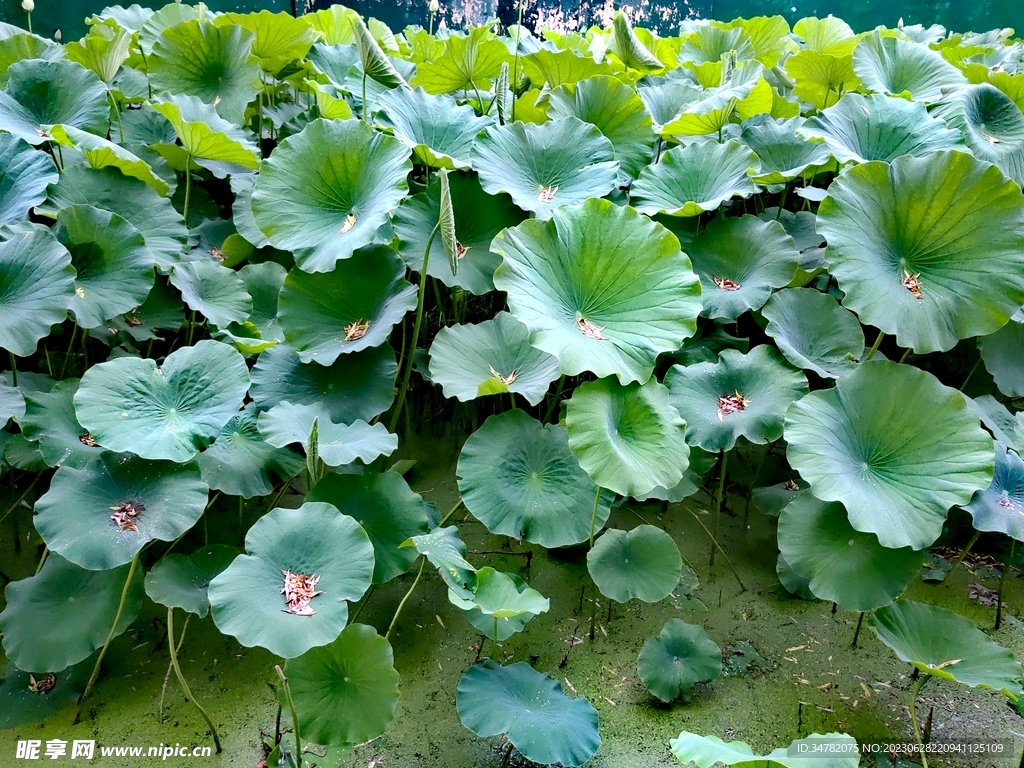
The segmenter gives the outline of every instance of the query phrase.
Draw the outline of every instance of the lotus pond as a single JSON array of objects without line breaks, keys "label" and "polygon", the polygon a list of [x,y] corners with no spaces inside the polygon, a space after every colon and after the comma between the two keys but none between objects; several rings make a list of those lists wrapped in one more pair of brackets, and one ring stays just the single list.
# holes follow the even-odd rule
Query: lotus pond
[{"label": "lotus pond", "polygon": [[[65,756],[73,741],[96,742],[95,760],[134,767],[148,760],[100,750],[170,744],[213,748],[205,764],[240,766],[782,766],[788,768],[933,765],[1016,766],[1024,759],[1022,588],[1024,502],[1024,45],[1009,29],[970,34],[916,25],[856,33],[837,17],[686,22],[674,38],[633,26],[621,11],[591,30],[436,29],[429,6],[422,27],[395,31],[339,5],[304,16],[228,13],[177,3],[158,10],[114,6],[91,18],[85,38],[61,44],[7,24],[0,31],[0,337],[8,369],[0,375],[1,761]],[[869,752],[877,744],[903,744],[904,754]]]}]

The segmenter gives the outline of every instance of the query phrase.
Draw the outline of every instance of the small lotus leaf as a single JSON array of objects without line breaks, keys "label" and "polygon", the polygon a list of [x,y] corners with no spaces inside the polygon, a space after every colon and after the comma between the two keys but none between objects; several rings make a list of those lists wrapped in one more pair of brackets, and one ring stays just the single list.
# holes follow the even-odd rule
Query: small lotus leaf
[{"label": "small lotus leaf", "polygon": [[1024,395],[1024,322],[1012,320],[996,332],[979,340],[980,353],[986,369],[992,376],[1000,392],[1009,397],[1020,397]]},{"label": "small lotus leaf", "polygon": [[207,318],[213,325],[226,327],[233,323],[240,323],[248,318],[252,310],[252,298],[239,274],[209,257],[198,260],[181,263],[175,267],[170,277],[171,284],[180,291],[187,307]]},{"label": "small lotus leaf", "polygon": [[309,440],[315,423],[317,427],[317,454],[320,460],[329,466],[343,466],[359,460],[367,464],[381,456],[388,456],[398,448],[398,438],[379,422],[371,425],[362,420],[356,420],[349,424],[338,424],[324,418],[320,407],[312,405],[297,405],[284,401],[258,416],[258,429],[267,443],[280,448],[296,443],[303,445],[308,454],[310,450]]},{"label": "small lotus leaf", "polygon": [[796,367],[811,371],[824,378],[838,378],[854,369],[864,354],[864,332],[855,315],[840,306],[832,296],[812,289],[800,288],[780,291],[774,294],[762,309],[762,315],[769,322],[764,332],[773,338],[787,361]]},{"label": "small lotus leaf", "polygon": [[145,591],[152,601],[169,608],[180,608],[203,619],[209,612],[208,587],[213,578],[226,569],[239,553],[236,547],[220,544],[213,544],[204,547],[187,556],[175,553],[163,556],[145,576]]},{"label": "small lotus leaf", "polygon": [[638,675],[649,691],[661,701],[670,702],[680,697],[689,700],[694,684],[710,682],[720,676],[722,671],[722,650],[699,625],[693,625],[677,618],[669,621],[657,636],[650,639],[643,646],[638,657]]},{"label": "small lotus leaf", "polygon": [[635,598],[652,604],[669,596],[678,584],[683,571],[682,559],[677,545],[670,535],[661,529],[644,523],[629,532],[610,528],[599,538],[587,556],[587,565],[591,576],[603,595],[622,604]]},{"label": "small lotus leaf", "polygon": [[1003,533],[1019,541],[1024,541],[1024,463],[1018,454],[1008,450],[1002,443],[996,442],[995,467],[992,483],[987,489],[976,492],[970,503],[963,506],[972,515],[974,528],[979,531],[989,531]]}]

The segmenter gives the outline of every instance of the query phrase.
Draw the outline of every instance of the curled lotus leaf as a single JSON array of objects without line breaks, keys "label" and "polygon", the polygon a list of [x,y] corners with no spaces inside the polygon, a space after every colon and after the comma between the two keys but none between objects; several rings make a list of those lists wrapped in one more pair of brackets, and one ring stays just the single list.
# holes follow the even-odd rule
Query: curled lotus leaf
[{"label": "curled lotus leaf", "polygon": [[398,447],[397,435],[390,433],[384,425],[378,422],[371,425],[362,420],[356,420],[349,424],[339,424],[326,419],[317,405],[297,405],[284,400],[258,416],[258,428],[265,441],[272,446],[284,448],[292,444],[302,444],[308,455],[315,448],[309,444],[316,425],[316,442],[315,449],[319,459],[329,466],[343,466],[359,461],[367,464],[380,457],[392,454]]},{"label": "curled lotus leaf", "polygon": [[970,503],[964,505],[964,509],[972,515],[974,528],[979,531],[987,531],[1003,533],[1019,541],[1024,541],[1024,463],[1019,455],[997,441],[995,449],[995,469],[991,485],[986,489],[976,492]]},{"label": "curled lotus leaf", "polygon": [[976,157],[994,164],[1006,175],[1019,185],[1024,183],[1024,117],[1018,104],[998,88],[988,83],[980,83],[955,89],[935,106],[934,113],[962,135],[964,141]]},{"label": "curled lotus leaf", "polygon": [[208,595],[209,584],[213,578],[227,568],[239,553],[237,547],[219,544],[205,546],[188,556],[176,553],[164,555],[145,576],[145,588],[147,596],[156,603],[171,608],[180,608],[203,619],[210,611]]},{"label": "curled lotus leaf", "polygon": [[27,142],[16,136],[0,133],[0,225],[10,224],[27,219],[30,210],[46,199],[48,186],[57,182],[59,177],[53,161],[44,153],[36,151]]}]

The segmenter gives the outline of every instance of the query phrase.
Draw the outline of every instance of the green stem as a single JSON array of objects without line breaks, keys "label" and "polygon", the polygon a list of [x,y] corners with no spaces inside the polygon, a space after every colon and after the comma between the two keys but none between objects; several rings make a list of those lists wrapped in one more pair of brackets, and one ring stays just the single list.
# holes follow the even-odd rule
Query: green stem
[{"label": "green stem", "polygon": [[41,472],[35,476],[31,483],[12,505],[8,508],[0,518],[0,522],[3,522],[21,503],[27,496],[42,476]]},{"label": "green stem", "polygon": [[32,34],[33,30],[32,23],[32,16],[31,12],[26,12],[27,20],[27,29],[28,33]]},{"label": "green stem", "polygon": [[361,81],[361,96],[362,100],[361,105],[361,118],[364,122],[368,122],[367,117],[367,108],[366,85],[367,74],[364,68]]},{"label": "green stem", "polygon": [[967,376],[964,380],[959,389],[962,391],[966,386],[973,376],[979,365],[981,361],[981,358],[978,359],[970,370]]},{"label": "green stem", "polygon": [[905,351],[901,357],[900,356],[899,364],[902,364],[908,359],[912,352],[912,348],[905,349]]},{"label": "green stem", "polygon": [[921,675],[914,689],[909,709],[915,737],[920,751],[920,755],[922,763],[922,768],[928,768],[927,758],[924,749],[924,745],[918,721],[916,710],[916,702],[921,690],[930,678],[930,675]]},{"label": "green stem", "polygon": [[9,356],[11,368],[12,378],[12,386],[16,388],[18,385],[18,374],[17,367],[16,358],[13,352],[9,352]]},{"label": "green stem", "polygon": [[167,626],[169,651],[172,666],[179,683],[187,699],[191,701],[207,723],[211,731],[215,744],[216,754],[222,753],[222,748],[217,730],[209,715],[196,699],[182,673],[178,661],[174,638],[173,617],[174,608],[168,608]]},{"label": "green stem", "polygon": [[69,362],[71,358],[77,331],[77,324],[72,326],[72,331],[70,340],[60,372],[60,379],[63,379]]},{"label": "green stem", "polygon": [[594,544],[594,540],[597,514],[599,507],[600,498],[602,489],[600,486],[597,486],[590,525],[589,540],[589,545],[592,550]]},{"label": "green stem", "polygon": [[188,216],[190,203],[191,187],[191,173],[192,155],[189,153],[186,158],[185,179],[185,194],[183,206],[183,212],[182,216],[186,226],[188,226]]},{"label": "green stem", "polygon": [[396,428],[405,400],[410,381],[418,338],[422,323],[427,279],[427,270],[430,251],[434,240],[439,230],[440,221],[434,227],[427,241],[422,264],[415,321],[411,340],[405,362],[405,368],[389,430],[393,433]]},{"label": "green stem", "polygon": [[48,557],[49,551],[48,547],[44,547],[44,549],[39,561],[39,562],[35,571],[35,575],[39,574]]},{"label": "green stem", "polygon": [[863,362],[866,362],[872,359],[872,358],[878,349],[882,341],[885,336],[885,332],[879,331],[874,343],[865,357]]},{"label": "green stem", "polygon": [[[724,492],[727,469],[728,457],[728,453],[722,450],[721,457],[719,475],[719,481],[715,499],[715,516],[713,540],[717,542],[720,526],[721,509]],[[714,545],[711,549],[709,561],[709,567],[714,567],[716,548]]]},{"label": "green stem", "polygon": [[773,442],[767,445],[766,449],[759,460],[752,477],[745,502],[744,519],[744,533],[748,526],[750,505],[752,494],[758,480],[764,464],[768,456],[773,450],[775,443]]},{"label": "green stem", "polygon": [[119,131],[120,143],[124,143],[123,127],[121,117],[121,111],[120,106],[117,101],[112,92],[108,90],[107,94],[108,96],[108,100],[114,109],[115,114]]},{"label": "green stem", "polygon": [[509,86],[512,93],[511,118],[515,123],[516,95],[516,91],[519,85],[519,78],[518,67],[520,55],[521,38],[522,24],[525,0],[519,0],[517,28],[516,47],[513,69],[513,74]]},{"label": "green stem", "polygon": [[684,505],[708,536],[711,540],[713,545],[722,555],[737,581],[742,591],[746,592],[746,588],[741,579],[737,571],[725,552],[718,543],[716,539],[709,529],[704,524],[698,514]]},{"label": "green stem", "polygon": [[416,576],[412,584],[400,602],[385,635],[385,640],[389,640],[391,635],[404,608],[408,600],[416,588],[421,578],[426,560],[421,555],[420,560],[420,565]]},{"label": "green stem", "polygon": [[980,531],[975,531],[971,538],[965,546],[945,576],[944,581],[947,581],[953,573],[960,565],[980,537],[981,533]]},{"label": "green stem", "polygon": [[865,614],[864,612],[860,612],[858,620],[855,631],[855,634],[851,646],[852,648],[856,649]]},{"label": "green stem", "polygon": [[281,682],[287,704],[290,711],[293,723],[293,732],[295,744],[295,756],[296,768],[302,768],[303,760],[298,716],[291,693],[288,681],[279,665],[275,665],[275,670]]},{"label": "green stem", "polygon": [[1011,567],[1010,562],[1014,556],[1016,540],[1011,538],[1011,543],[1009,556],[1004,560],[997,595],[997,606],[994,629],[999,630],[1001,625],[1002,617],[1003,594],[1008,572]]},{"label": "green stem", "polygon": [[437,526],[438,528],[442,527],[463,504],[461,496],[457,501],[451,508],[448,512],[440,521]]}]

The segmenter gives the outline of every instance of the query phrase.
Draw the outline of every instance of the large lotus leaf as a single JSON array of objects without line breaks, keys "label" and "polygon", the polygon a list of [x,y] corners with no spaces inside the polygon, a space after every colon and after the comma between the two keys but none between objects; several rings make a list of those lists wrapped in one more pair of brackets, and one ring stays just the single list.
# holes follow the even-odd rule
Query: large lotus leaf
[{"label": "large lotus leaf", "polygon": [[489,195],[483,191],[475,175],[456,173],[448,176],[457,241],[458,270],[454,275],[441,237],[431,235],[440,218],[440,184],[432,184],[426,191],[405,199],[395,212],[393,224],[397,240],[397,250],[408,267],[416,271],[421,270],[428,240],[431,248],[426,272],[450,287],[457,286],[476,294],[484,294],[494,289],[493,274],[502,260],[489,250],[492,239],[504,228],[516,225],[523,220],[524,214],[503,195]]},{"label": "large lotus leaf", "polygon": [[816,600],[814,593],[810,589],[808,580],[796,573],[780,554],[777,559],[776,564],[776,574],[783,587],[792,595],[804,600]]},{"label": "large lotus leaf", "polygon": [[861,38],[853,55],[854,70],[866,90],[907,97],[916,102],[930,102],[941,98],[944,88],[967,83],[963,73],[926,45],[895,36],[874,32]]},{"label": "large lotus leaf", "polygon": [[780,351],[791,364],[799,368],[812,371],[823,378],[838,378],[854,369],[864,354],[864,332],[856,316],[839,305],[831,295],[807,288],[777,291],[762,308],[762,315],[768,322],[765,332],[774,339]]},{"label": "large lotus leaf", "polygon": [[804,491],[784,508],[779,518],[778,541],[782,557],[797,574],[808,580],[811,592],[820,599],[834,602],[846,610],[865,612],[890,604],[919,573],[925,553],[908,548],[890,549],[882,547],[874,534],[859,532],[850,525],[845,508],[838,502],[825,503]]},{"label": "large lotus leaf", "polygon": [[69,253],[45,227],[33,225],[0,228],[0,329],[0,347],[22,357],[34,354],[39,340],[48,336],[52,325],[63,322],[74,293],[73,282],[75,273]]},{"label": "large lotus leaf", "polygon": [[875,533],[884,547],[922,549],[938,538],[950,506],[967,504],[974,492],[988,487],[993,477],[994,454],[992,438],[984,432],[960,392],[944,386],[928,372],[886,361],[872,361],[839,379],[835,388],[811,393],[792,405],[786,417],[785,435],[788,460],[822,501],[841,501],[848,510],[851,524],[859,531]]},{"label": "large lotus leaf", "polygon": [[754,49],[749,37],[742,29],[728,27],[720,22],[714,21],[682,36],[677,61],[686,69],[690,70],[700,85],[706,88],[719,86],[730,62],[754,59]]},{"label": "large lotus leaf", "polygon": [[704,307],[702,314],[716,320],[734,320],[747,311],[761,309],[774,290],[788,285],[795,276],[801,261],[801,255],[793,239],[779,222],[762,220],[752,214],[739,217],[719,217],[709,223],[686,247],[694,268],[701,280]]},{"label": "large lotus leaf", "polygon": [[252,204],[256,222],[274,247],[294,251],[299,268],[312,272],[331,271],[337,261],[351,258],[357,249],[372,242],[392,211],[406,194],[406,176],[412,170],[408,149],[398,140],[375,131],[361,120],[326,121],[321,119],[309,123],[301,132],[282,141],[264,164],[253,193]]},{"label": "large lotus leaf", "polygon": [[673,366],[664,380],[670,391],[670,401],[686,421],[689,441],[709,452],[730,451],[741,436],[756,445],[772,442],[782,437],[785,415],[790,405],[808,392],[805,375],[789,367],[770,345],[759,345],[746,354],[734,349],[723,349],[716,363],[705,362],[686,366]]},{"label": "large lotus leaf", "polygon": [[961,138],[940,120],[930,115],[924,104],[878,94],[867,96],[849,92],[835,104],[806,121],[797,131],[801,136],[823,140],[830,153],[841,163],[852,161],[858,163],[873,161],[889,162],[902,155],[922,156],[932,152],[954,148],[962,144]]},{"label": "large lotus leaf", "polygon": [[0,42],[0,86],[6,86],[8,77],[7,73],[10,66],[16,62],[28,59],[41,59],[54,61],[68,58],[64,47],[52,41],[38,35],[24,32],[13,25],[5,24],[4,31],[5,36]]},{"label": "large lotus leaf", "polygon": [[714,210],[734,196],[747,197],[758,190],[750,178],[760,167],[757,157],[750,149],[735,141],[731,140],[720,144],[716,142],[696,142],[664,152],[659,162],[644,169],[630,191],[630,201],[639,211],[649,214],[666,213],[677,216],[697,216],[706,211]]},{"label": "large lotus leaf", "polygon": [[7,729],[35,723],[42,723],[52,717],[65,708],[69,708],[76,703],[84,691],[94,663],[90,658],[54,675],[52,679],[53,687],[48,689],[38,684],[47,678],[41,675],[37,677],[31,673],[18,670],[13,663],[6,664],[0,671],[0,729]]},{"label": "large lotus leaf", "polygon": [[308,52],[316,38],[313,28],[304,17],[296,17],[283,11],[276,13],[263,9],[258,12],[242,13],[231,12],[218,15],[213,20],[216,25],[238,25],[249,31],[254,35],[251,52],[260,62],[262,69],[274,75],[292,61],[303,58]]},{"label": "large lotus leaf", "polygon": [[383,245],[359,251],[338,263],[328,273],[312,273],[293,268],[286,279],[279,299],[279,319],[287,341],[296,351],[303,363],[314,362],[330,366],[341,356],[386,343],[394,325],[400,322],[406,313],[416,307],[416,287],[404,280],[405,266],[392,250]]},{"label": "large lotus leaf", "polygon": [[460,539],[458,526],[452,526],[433,528],[429,533],[411,537],[400,546],[404,548],[412,546],[434,566],[445,583],[456,596],[465,599],[470,599],[474,596],[472,590],[475,585],[477,571],[465,558],[467,550],[466,544]]},{"label": "large lotus leaf", "polygon": [[13,63],[8,69],[6,89],[0,93],[0,130],[6,131],[33,145],[43,144],[49,140],[47,132],[49,126],[57,123],[73,126],[98,135],[106,135],[110,120],[110,108],[104,83],[90,70],[69,61],[47,61],[40,59],[31,59]]},{"label": "large lotus leaf", "polygon": [[810,104],[816,109],[821,110],[836,102],[844,93],[856,90],[861,85],[853,67],[853,58],[851,54],[835,55],[806,49],[786,58],[785,69],[788,77],[794,84],[793,95]]},{"label": "large lotus leaf", "polygon": [[394,398],[394,385],[397,369],[394,351],[386,344],[341,357],[329,366],[312,363],[303,364],[293,349],[286,345],[280,344],[261,354],[252,370],[251,396],[260,410],[268,409],[285,400],[296,405],[317,406],[323,419],[338,423],[350,423],[357,420],[369,421],[387,410]]},{"label": "large lotus leaf", "polygon": [[566,430],[558,425],[543,425],[522,411],[512,410],[489,418],[465,443],[458,462],[459,489],[467,509],[493,533],[526,540],[548,548],[571,545],[587,540],[591,532],[602,528],[609,515],[611,500],[605,492],[598,499],[598,487],[582,469],[569,449]]},{"label": "large lotus leaf", "polygon": [[678,547],[670,535],[661,529],[644,524],[628,532],[611,528],[601,536],[587,555],[588,571],[602,594],[610,599],[623,603],[635,598],[650,603],[661,601],[674,591],[680,580],[683,566]]},{"label": "large lotus leaf", "polygon": [[208,595],[209,584],[214,577],[225,570],[239,553],[237,547],[213,543],[187,556],[175,553],[162,557],[145,576],[145,592],[154,602],[169,608],[179,608],[203,618],[209,613],[210,606]]},{"label": "large lotus leaf", "polygon": [[986,489],[977,492],[969,504],[964,505],[964,509],[972,515],[974,528],[979,531],[1001,532],[1019,541],[1024,541],[1024,462],[1014,451],[1008,451],[1004,444],[997,442],[996,446],[994,475],[991,485]]},{"label": "large lotus leaf", "polygon": [[935,107],[935,114],[961,133],[965,142],[975,156],[996,165],[1002,172],[1019,184],[1024,184],[1024,116],[1019,105],[997,88],[987,82],[956,89]]},{"label": "large lotus leaf", "polygon": [[27,219],[30,210],[45,200],[48,186],[59,181],[53,161],[44,153],[35,150],[23,140],[15,136],[0,133],[0,225],[10,224]]},{"label": "large lotus leaf", "polygon": [[358,460],[368,464],[378,458],[392,454],[398,448],[398,438],[379,422],[371,425],[361,419],[348,424],[338,424],[326,419],[320,407],[315,405],[295,405],[284,400],[258,416],[258,428],[266,442],[273,446],[284,448],[292,444],[301,444],[309,455],[312,451],[310,445],[314,424],[317,428],[316,452],[320,460],[329,466],[340,466],[353,463]]},{"label": "large lotus leaf", "polygon": [[171,541],[189,529],[199,520],[207,504],[208,488],[195,465],[148,461],[137,457],[127,458],[113,452],[105,452],[81,469],[68,466],[61,467],[53,477],[49,490],[35,504],[35,526],[49,548],[79,566],[92,570],[110,569],[128,563],[151,540]]},{"label": "large lotus leaf", "polygon": [[256,147],[242,130],[232,123],[222,118],[213,107],[198,97],[180,93],[170,93],[151,105],[154,110],[165,117],[173,127],[181,145],[157,144],[153,148],[166,154],[171,161],[184,154],[183,160],[204,162],[220,176],[239,170],[255,170],[259,162]]},{"label": "large lotus leaf", "polygon": [[[208,594],[215,624],[222,633],[233,636],[245,647],[261,646],[286,659],[300,656],[311,648],[328,644],[335,640],[348,622],[348,603],[360,599],[370,585],[374,562],[373,548],[366,533],[357,522],[329,504],[307,501],[297,509],[277,508],[261,517],[248,531],[245,538],[246,554],[239,556],[209,584]],[[290,613],[284,593],[285,572],[318,579],[317,594],[307,604],[312,613]]]},{"label": "large lotus leaf", "polygon": [[239,274],[211,258],[203,258],[199,260],[181,263],[175,267],[170,277],[171,284],[180,291],[185,302],[190,309],[203,315],[214,325],[223,327],[247,319],[252,310],[252,298]]},{"label": "large lotus leaf", "polygon": [[143,235],[121,216],[102,209],[84,205],[64,207],[57,216],[57,237],[70,253],[75,272],[74,291],[69,307],[78,325],[84,329],[96,328],[109,319],[131,311],[145,301],[154,283],[152,263]]},{"label": "large lotus leaf", "polygon": [[557,209],[549,222],[530,220],[499,234],[491,247],[505,259],[494,275],[496,288],[507,292],[510,312],[531,331],[530,344],[558,357],[562,373],[573,376],[588,370],[601,377],[617,374],[621,383],[644,382],[651,376],[657,354],[677,350],[685,339],[694,334],[700,306],[700,285],[674,234],[630,208],[615,205],[606,200],[590,199],[580,206]]},{"label": "large lotus leaf", "polygon": [[638,675],[650,692],[663,702],[670,702],[680,697],[688,701],[694,685],[699,682],[709,682],[720,676],[722,671],[722,650],[699,625],[691,625],[678,618],[669,621],[657,636],[650,639],[643,646],[638,657]]},{"label": "large lotus leaf", "polygon": [[489,26],[472,27],[467,34],[453,34],[444,39],[444,52],[432,60],[419,65],[415,75],[409,83],[413,86],[420,86],[430,94],[443,94],[466,90],[479,89],[490,90],[492,79],[498,77],[503,63],[509,61],[511,57],[505,43],[493,34]]},{"label": "large lotus leaf", "polygon": [[[346,627],[335,641],[322,647],[312,648],[297,658],[289,660],[285,668],[292,701],[298,714],[300,734],[318,744],[356,744],[363,743],[382,735],[393,718],[399,695],[399,674],[395,669],[391,644],[368,625],[353,624]],[[279,696],[286,705],[285,694],[282,689]]]},{"label": "large lotus leaf", "polygon": [[567,404],[566,421],[570,449],[584,469],[597,484],[625,496],[644,495],[656,487],[671,488],[678,484],[688,464],[689,448],[685,440],[686,423],[671,404],[668,389],[653,379],[642,385],[635,383],[620,385],[610,379],[603,379],[578,386]]},{"label": "large lotus leaf", "polygon": [[316,34],[329,45],[350,44],[354,43],[354,33],[353,28],[358,16],[357,12],[340,4],[335,4],[310,14],[302,15],[301,20],[309,24]]},{"label": "large lotus leaf", "polygon": [[694,100],[684,103],[682,111],[661,127],[659,134],[663,137],[709,136],[723,131],[733,118],[744,121],[756,115],[768,113],[772,110],[774,99],[773,89],[763,77],[761,64],[748,60],[733,68],[728,82],[719,87],[709,88],[696,94]]},{"label": "large lotus leaf", "polygon": [[1024,322],[1012,320],[997,331],[979,340],[979,347],[986,369],[992,376],[1000,392],[1009,397],[1024,397]]},{"label": "large lotus leaf", "polygon": [[248,371],[243,356],[225,343],[205,339],[192,346],[179,349],[168,356],[160,367],[151,359],[121,357],[93,366],[85,374],[74,400],[78,419],[99,445],[114,451],[129,451],[145,458],[187,461],[215,438],[240,407],[249,385]]},{"label": "large lotus leaf", "polygon": [[207,104],[213,105],[221,116],[234,123],[241,124],[246,106],[256,98],[259,89],[260,68],[252,52],[255,36],[243,27],[235,25],[216,25],[208,21],[192,20],[165,29],[155,43],[146,61],[151,87],[155,93],[167,92],[197,97]]},{"label": "large lotus leaf", "polygon": [[779,122],[768,115],[759,115],[745,122],[740,139],[757,155],[761,168],[753,181],[762,184],[776,184],[788,182],[804,174],[811,175],[816,167],[828,163],[830,154],[828,147],[822,141],[810,141],[795,131],[804,123],[798,118]]},{"label": "large lotus leaf", "polygon": [[705,768],[723,765],[742,768],[857,768],[860,761],[857,740],[848,734],[832,733],[822,735],[815,733],[794,742],[788,747],[777,748],[767,755],[756,755],[747,743],[739,741],[725,742],[715,736],[704,736],[685,731],[670,742],[673,755],[684,764]]},{"label": "large lotus leaf", "polygon": [[521,395],[532,405],[537,406],[542,401],[550,385],[559,375],[558,359],[530,345],[527,328],[507,312],[500,312],[494,318],[475,325],[454,325],[442,328],[436,335],[430,349],[430,375],[433,382],[441,385],[445,396],[467,401],[486,395],[510,392]]},{"label": "large lotus leaf", "polygon": [[725,24],[724,27],[742,29],[749,38],[754,50],[754,57],[767,68],[771,68],[777,65],[788,47],[789,25],[785,18],[779,15],[772,16],[757,16],[750,18],[739,18]]},{"label": "large lotus leaf", "polygon": [[1012,653],[992,640],[968,619],[946,608],[905,600],[877,610],[869,616],[868,623],[882,642],[891,648],[902,661],[908,662],[923,673],[976,688],[993,689],[1013,698],[1022,696],[1021,665],[1015,661]]},{"label": "large lotus leaf", "polygon": [[531,668],[528,664],[521,662],[503,667],[489,659],[468,669],[457,688],[456,706],[463,725],[478,736],[486,737],[504,734],[522,755],[533,762],[581,766],[595,754],[601,742],[598,732],[598,712],[584,699],[572,699],[565,695],[558,681]]},{"label": "large lotus leaf", "polygon": [[166,195],[169,190],[169,184],[156,174],[149,164],[125,148],[104,138],[70,126],[55,125],[50,128],[50,135],[57,144],[77,149],[92,168],[115,167],[125,175],[142,181],[152,188],[160,195]]},{"label": "large lotus leaf", "polygon": [[569,85],[588,80],[601,75],[611,74],[613,70],[608,61],[596,62],[592,56],[579,54],[575,51],[553,51],[545,48],[520,57],[520,66],[522,75],[529,79],[534,88],[546,85],[552,90],[564,85]]},{"label": "large lotus leaf", "polygon": [[891,163],[871,162],[852,168],[834,181],[819,208],[818,230],[829,241],[825,257],[845,296],[843,303],[864,322],[896,336],[898,345],[922,353],[950,350],[959,339],[989,334],[1001,327],[1024,302],[1024,203],[1019,188],[994,166],[959,151],[945,151],[918,158],[904,155]]},{"label": "large lotus leaf", "polygon": [[516,123],[488,128],[475,142],[472,152],[472,165],[479,174],[482,187],[489,194],[507,193],[520,209],[534,213],[538,219],[550,219],[557,207],[580,204],[591,198],[599,198],[611,192],[617,184],[618,163],[614,159],[613,145],[595,126],[571,116],[548,121],[542,124]]},{"label": "large lotus leaf", "polygon": [[139,34],[139,46],[144,55],[148,55],[152,52],[153,46],[164,30],[179,23],[202,17],[206,13],[201,13],[202,10],[190,5],[176,3],[167,5],[149,15],[138,30]]},{"label": "large lotus leaf", "polygon": [[425,503],[420,495],[412,491],[402,476],[398,472],[368,473],[361,475],[327,474],[307,495],[309,501],[323,501],[333,504],[359,522],[369,535],[375,554],[374,583],[384,583],[405,572],[416,559],[417,553],[400,545],[410,537],[427,533],[429,529]]},{"label": "large lotus leaf", "polygon": [[639,84],[636,91],[652,117],[654,131],[660,135],[665,125],[673,120],[685,106],[698,100],[702,93],[701,88],[694,83],[687,80],[673,79],[654,84]]},{"label": "large lotus leaf", "polygon": [[133,39],[132,32],[122,26],[115,19],[105,19],[91,24],[87,35],[76,41],[69,43],[65,49],[68,58],[96,73],[104,83],[111,84],[124,62],[128,59]]},{"label": "large lotus leaf", "polygon": [[[79,386],[79,379],[67,379],[56,383],[51,391],[25,391],[24,413],[19,420],[23,435],[28,439],[38,443],[38,448],[43,459],[49,467],[65,466],[83,468],[97,457],[101,451],[78,421],[74,409],[73,397]],[[4,417],[0,411],[0,421]],[[25,374],[20,374],[19,379],[23,378]]]},{"label": "large lotus leaf", "polygon": [[[87,658],[104,644],[110,633],[131,566],[99,571],[84,570],[56,554],[50,554],[38,574],[19,581],[10,582],[5,589],[6,607],[0,615],[4,651],[8,659],[20,669],[37,673],[58,672]],[[123,633],[138,615],[144,595],[141,570],[137,570],[127,593],[123,609],[114,631],[115,636]]]},{"label": "large lotus leaf", "polygon": [[257,412],[255,404],[250,403],[227,423],[215,440],[214,444],[196,458],[204,480],[212,489],[231,495],[246,498],[269,495],[274,489],[277,481],[291,479],[305,467],[304,459],[288,448],[277,448],[264,441],[257,425]]},{"label": "large lotus leaf", "polygon": [[381,111],[376,120],[386,128],[390,128],[395,136],[410,148],[419,163],[434,168],[469,168],[471,147],[477,134],[493,122],[479,117],[471,107],[457,105],[452,97],[428,95],[422,88],[410,89],[395,88],[382,94],[376,101]]},{"label": "large lotus leaf", "polygon": [[602,74],[573,84],[561,85],[549,94],[548,114],[552,119],[573,116],[593,125],[612,143],[614,159],[619,163],[620,184],[629,184],[653,159],[655,138],[651,116],[635,89],[614,76]]}]

